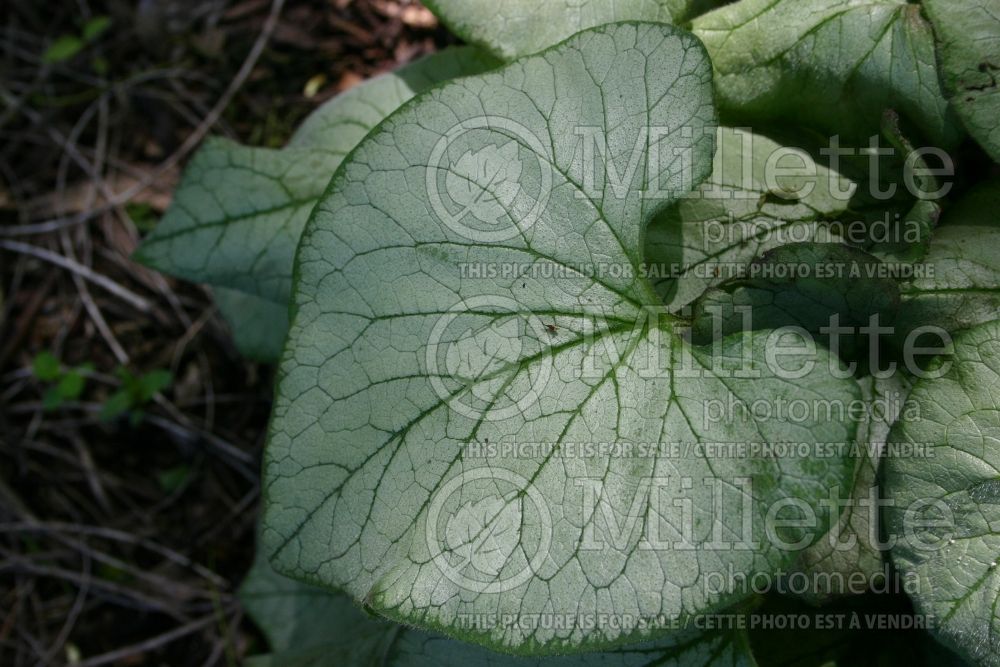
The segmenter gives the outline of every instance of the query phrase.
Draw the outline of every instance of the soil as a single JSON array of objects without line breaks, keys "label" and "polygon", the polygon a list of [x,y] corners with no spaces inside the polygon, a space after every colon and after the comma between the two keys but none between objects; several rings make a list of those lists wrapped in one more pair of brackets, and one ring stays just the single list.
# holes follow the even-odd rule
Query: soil
[{"label": "soil", "polygon": [[[339,92],[453,41],[424,7],[408,0],[287,1],[259,58],[244,78],[239,73],[268,22],[273,0],[78,0],[46,3],[13,0],[0,6],[0,267],[0,665],[234,665],[267,647],[241,610],[236,591],[252,559],[259,498],[259,463],[271,397],[273,370],[241,359],[206,290],[147,271],[128,259],[140,238],[165,211],[180,171],[204,134],[219,134],[258,146],[280,146],[309,111]],[[169,386],[148,402],[134,396],[123,414],[110,414],[116,393],[164,370],[172,376]],[[77,51],[62,59],[52,45],[59,43]],[[60,382],[67,393],[53,397]],[[44,371],[53,356],[59,366]]]}]

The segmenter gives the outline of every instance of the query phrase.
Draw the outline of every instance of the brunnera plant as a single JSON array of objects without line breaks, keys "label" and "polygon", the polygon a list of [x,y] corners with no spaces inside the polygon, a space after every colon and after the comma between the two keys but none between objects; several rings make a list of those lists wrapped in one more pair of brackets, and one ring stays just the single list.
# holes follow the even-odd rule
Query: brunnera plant
[{"label": "brunnera plant", "polygon": [[261,665],[434,664],[808,665],[858,661],[856,636],[798,653],[746,620],[779,609],[865,610],[880,580],[911,600],[926,629],[869,650],[870,662],[1000,664],[1000,277],[997,158],[1000,153],[1000,14],[990,1],[817,0],[504,2],[434,0],[427,4],[468,46],[443,51],[342,94],[313,113],[283,150],[265,150],[213,139],[191,161],[169,212],[137,252],[138,259],[169,274],[210,285],[243,353],[280,366],[264,464],[264,509],[257,560],[242,597],[271,645]]}]

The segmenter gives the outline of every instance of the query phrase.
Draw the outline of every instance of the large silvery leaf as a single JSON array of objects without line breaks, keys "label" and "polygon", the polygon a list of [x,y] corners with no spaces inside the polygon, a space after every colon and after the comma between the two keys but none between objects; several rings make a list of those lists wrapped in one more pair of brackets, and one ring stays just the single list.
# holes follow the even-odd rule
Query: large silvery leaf
[{"label": "large silvery leaf", "polygon": [[981,184],[967,194],[942,217],[941,225],[934,232],[926,254],[921,263],[923,274],[902,286],[902,305],[897,326],[900,342],[918,327],[933,326],[952,332],[994,319],[1000,311],[1000,227],[997,223],[997,212],[1000,208],[1000,182],[994,180]]},{"label": "large silvery leaf", "polygon": [[[700,42],[685,32],[662,24],[620,23],[582,32],[558,46],[489,74],[461,79],[428,92],[401,108],[364,140],[338,172],[305,231],[297,258],[293,313],[265,458],[265,516],[261,543],[279,573],[343,590],[381,615],[520,654],[603,649],[663,633],[672,623],[734,603],[750,595],[728,573],[773,573],[816,537],[808,529],[774,525],[767,512],[790,501],[813,506],[851,472],[841,457],[774,456],[749,447],[754,443],[849,441],[855,429],[836,420],[708,418],[702,412],[710,402],[738,407],[757,396],[804,397],[848,402],[858,397],[856,382],[833,379],[829,354],[794,351],[778,367],[765,361],[779,342],[766,333],[732,335],[713,350],[688,346],[640,272],[642,229],[663,207],[709,175],[715,135],[709,62]],[[587,139],[601,138],[616,163],[588,159]],[[704,449],[707,442],[735,445],[729,453]],[[634,170],[626,167],[633,149],[640,155]]]},{"label": "large silvery leaf", "polygon": [[938,42],[943,84],[958,115],[971,135],[982,145],[995,161],[1000,162],[1000,89],[997,78],[1000,74],[1000,7],[992,0],[924,0],[923,5],[933,25]]},{"label": "large silvery leaf", "polygon": [[553,45],[584,29],[618,21],[637,20],[680,24],[720,4],[719,0],[549,0],[542,2],[535,0],[508,0],[498,3],[492,0],[428,0],[425,4],[454,32],[470,43],[480,45],[501,58],[512,59],[537,52]]},{"label": "large silvery leaf", "polygon": [[754,663],[744,634],[740,631],[703,633],[679,631],[660,641],[580,656],[529,659],[501,654],[476,646],[371,617],[362,611],[348,596],[292,580],[275,573],[263,557],[258,557],[240,592],[244,607],[267,637],[273,654],[253,658],[247,663],[254,667],[335,667],[376,664],[386,667],[643,667],[653,664],[671,667],[694,665],[705,667],[752,667]]},{"label": "large silvery leaf", "polygon": [[208,140],[188,165],[168,213],[138,249],[135,258],[148,266],[185,279],[238,290],[281,304],[288,304],[294,253],[305,222],[341,160],[371,128],[413,95],[443,80],[487,69],[494,61],[471,48],[449,49],[369,81],[340,95],[310,115],[285,150],[246,147],[225,139]]},{"label": "large silvery leaf", "polygon": [[736,128],[720,127],[712,173],[693,195],[686,196],[655,218],[648,231],[645,252],[654,286],[672,310],[676,310],[691,303],[710,286],[744,275],[743,271],[755,257],[773,248],[794,242],[835,240],[838,236],[821,221],[832,219],[846,211],[858,186],[850,179],[814,161],[805,150],[783,145],[763,135]]},{"label": "large silvery leaf", "polygon": [[741,123],[781,121],[808,125],[830,135],[840,135],[848,144],[865,142],[878,131],[884,109],[894,109],[918,128],[925,139],[946,149],[956,145],[960,134],[940,88],[931,27],[921,18],[919,5],[899,0],[741,0],[695,19],[692,30],[703,40],[711,56],[716,74],[717,101],[723,119]]},{"label": "large silvery leaf", "polygon": [[889,535],[897,540],[891,551],[892,560],[903,573],[919,576],[919,588],[912,595],[919,612],[934,616],[936,636],[969,660],[982,665],[1000,665],[1000,537],[1000,322],[994,321],[970,329],[955,340],[953,353],[941,358],[943,377],[920,379],[914,386],[910,399],[920,406],[919,416],[903,417],[891,431],[890,444],[913,446],[916,456],[889,456],[886,460],[885,490],[893,505],[887,509],[886,520]]}]

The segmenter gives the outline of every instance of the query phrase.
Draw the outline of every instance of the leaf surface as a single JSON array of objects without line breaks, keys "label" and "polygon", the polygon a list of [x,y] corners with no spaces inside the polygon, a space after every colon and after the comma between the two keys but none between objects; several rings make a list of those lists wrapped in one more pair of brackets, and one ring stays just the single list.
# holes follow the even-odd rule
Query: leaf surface
[{"label": "leaf surface", "polygon": [[723,119],[737,124],[779,122],[811,126],[828,136],[839,135],[847,144],[864,142],[878,132],[883,111],[892,108],[918,127],[923,138],[947,150],[955,146],[962,136],[939,85],[932,30],[921,16],[919,6],[900,0],[740,0],[694,19],[692,30],[703,40],[711,56],[716,74],[717,102]]},{"label": "leaf surface", "polygon": [[891,427],[908,407],[907,399],[912,385],[909,378],[900,372],[884,378],[865,377],[859,380],[866,409],[862,417],[857,438],[857,454],[854,458],[854,484],[848,497],[852,503],[841,510],[830,531],[804,552],[795,569],[808,575],[807,581],[816,584],[802,597],[814,603],[822,603],[834,597],[861,593],[856,582],[880,585],[879,573],[884,573],[883,549],[879,546],[880,514],[875,502],[879,497],[879,467]]},{"label": "leaf surface", "polygon": [[944,377],[917,380],[910,398],[921,408],[918,417],[903,417],[892,430],[889,443],[925,446],[926,455],[898,456],[886,458],[885,491],[893,504],[886,509],[886,522],[889,534],[898,540],[891,550],[892,561],[905,574],[917,575],[919,584],[912,596],[919,612],[935,617],[934,632],[939,639],[975,664],[994,666],[1000,664],[1000,568],[1000,502],[995,491],[1000,485],[1000,322],[992,321],[970,329],[955,339],[954,352],[943,357],[940,362],[950,364]]},{"label": "leaf surface", "polygon": [[223,288],[216,288],[213,292],[214,298],[220,313],[229,324],[235,345],[243,356],[262,363],[274,363],[279,359],[288,327],[288,309],[286,305],[267,300],[244,292]]},{"label": "leaf surface", "polygon": [[468,42],[480,45],[499,57],[508,60],[538,52],[559,42],[582,30],[617,21],[653,21],[676,24],[681,24],[719,4],[718,0],[549,0],[542,2],[531,0],[508,0],[498,3],[487,0],[429,0],[425,3],[452,31]]},{"label": "leaf surface", "polygon": [[[711,176],[690,196],[686,196],[655,218],[650,226],[645,245],[646,259],[657,291],[673,311],[689,305],[709,287],[739,276],[754,258],[773,248],[795,242],[836,240],[838,235],[827,230],[822,221],[831,219],[846,211],[857,186],[851,179],[816,162],[806,151],[781,144],[763,135],[738,128],[720,127]],[[775,167],[788,170],[785,174],[775,171]],[[790,170],[800,170],[796,176]]]},{"label": "leaf surface", "polygon": [[705,667],[755,667],[745,637],[741,631],[701,633],[693,631],[679,631],[662,640],[616,650],[579,656],[529,659],[504,655],[438,635],[397,625],[365,614],[346,595],[308,585],[277,574],[259,555],[239,592],[243,605],[267,637],[273,654],[251,658],[248,664],[252,667],[334,667],[375,664],[385,667],[644,667],[655,664],[665,667],[684,667],[695,664]]},{"label": "leaf surface", "polygon": [[995,162],[1000,162],[1000,67],[1000,7],[990,0],[924,0],[923,6],[934,28],[939,50],[943,85],[958,115],[971,136],[983,146]]},{"label": "leaf surface", "polygon": [[997,223],[996,213],[1000,208],[1000,181],[994,180],[979,184],[943,215],[941,225],[935,230],[926,253],[921,262],[924,268],[923,274],[902,285],[902,304],[897,326],[900,342],[917,327],[932,326],[953,332],[995,319],[1000,310],[1000,260],[996,251],[1000,246],[1000,227]]},{"label": "leaf surface", "polygon": [[[800,243],[776,247],[750,265],[747,278],[730,280],[706,292],[694,305],[692,340],[709,342],[741,330],[800,327],[844,359],[867,360],[870,341],[868,337],[846,332],[870,325],[870,318],[877,314],[883,326],[894,320],[901,299],[896,281],[881,274],[882,262],[857,248],[831,243],[818,244]],[[866,377],[859,380],[862,400],[837,412],[838,418],[858,422],[858,431],[852,458],[854,483],[847,498],[854,502],[837,510],[836,521],[828,533],[802,553],[793,571],[805,574],[808,586],[802,588],[801,597],[817,603],[839,595],[865,592],[863,582],[872,582],[883,569],[882,551],[877,547],[878,521],[874,519],[878,464],[890,428],[903,409],[910,383],[900,371],[883,378]],[[823,329],[833,325],[846,329],[833,342]]]},{"label": "leaf surface", "polygon": [[[716,133],[708,58],[691,34],[662,24],[620,23],[585,31],[556,47],[488,74],[460,79],[419,96],[382,123],[342,165],[303,236],[297,259],[293,316],[265,458],[266,507],[262,543],[276,569],[298,579],[343,590],[384,616],[511,652],[531,654],[605,649],[660,634],[665,623],[731,605],[749,596],[723,574],[769,572],[792,561],[795,551],[766,536],[766,509],[792,497],[812,504],[851,474],[844,459],[705,454],[698,443],[847,442],[855,427],[835,420],[709,420],[700,414],[708,401],[744,403],[758,395],[803,396],[848,401],[859,396],[854,380],[835,380],[828,354],[790,356],[794,369],[816,362],[792,381],[763,361],[769,343],[765,333],[728,337],[718,351],[688,346],[640,273],[643,229],[659,211],[709,175]],[[474,178],[469,190],[505,202],[494,189],[496,170],[466,169],[462,157],[518,142],[519,186],[503,221],[483,220],[448,194],[449,173]],[[459,539],[457,550],[447,543],[447,526],[471,501],[496,544],[482,571]],[[577,128],[598,129],[618,166],[588,185]],[[653,444],[646,454],[616,455],[600,445]],[[466,620],[483,616],[520,620],[506,625],[470,628]],[[784,542],[809,543],[808,530],[781,529]],[[647,159],[649,128],[670,128],[655,138],[657,160]],[[636,145],[640,152],[635,170],[623,168]],[[709,512],[714,494],[730,511]],[[660,453],[663,444],[677,444],[679,454]],[[585,624],[590,614],[616,622]],[[514,526],[517,538],[512,550],[505,535]],[[532,625],[540,617],[559,621]]]},{"label": "leaf surface", "polygon": [[[879,273],[884,267],[879,259],[853,247],[831,243],[795,243],[777,247],[749,265],[745,277],[734,279],[708,291],[695,303],[692,329],[693,341],[704,342],[746,329],[775,329],[794,325],[824,340],[829,340],[822,330],[833,324],[854,329],[868,325],[871,317],[878,315],[883,322],[893,319],[899,307],[900,296],[896,281]],[[842,356],[852,356],[852,345],[844,343],[841,334],[837,344],[828,346]]]}]

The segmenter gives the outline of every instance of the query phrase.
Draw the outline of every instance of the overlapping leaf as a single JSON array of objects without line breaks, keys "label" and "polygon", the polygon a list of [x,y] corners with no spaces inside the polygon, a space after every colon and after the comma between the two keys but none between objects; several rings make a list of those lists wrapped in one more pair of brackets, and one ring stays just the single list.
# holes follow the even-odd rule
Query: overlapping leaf
[{"label": "overlapping leaf", "polygon": [[936,229],[921,265],[921,275],[901,286],[902,303],[897,332],[900,344],[905,344],[906,337],[919,327],[935,327],[952,333],[994,319],[1000,311],[1000,228],[995,217],[1000,207],[1000,181],[983,182],[966,195],[943,216],[941,225]]},{"label": "overlapping leaf", "polygon": [[922,138],[946,149],[954,147],[962,134],[940,88],[932,30],[921,15],[919,5],[901,0],[740,0],[697,18],[692,29],[705,43],[715,67],[719,109],[724,120],[742,123],[786,122],[814,128],[829,136],[838,135],[848,144],[864,145],[870,136],[877,134],[884,109],[894,109],[919,129]]},{"label": "overlapping leaf", "polygon": [[[775,248],[750,264],[744,276],[727,281],[718,288],[710,289],[695,302],[692,332],[695,342],[705,342],[744,330],[776,329],[782,327],[797,327],[826,342],[835,353],[851,359],[860,340],[856,332],[876,315],[885,324],[894,319],[900,303],[899,289],[895,280],[883,274],[885,268],[878,259],[858,249],[839,244],[792,243]],[[838,334],[837,341],[830,341],[824,330],[832,326],[850,328],[851,335]]]},{"label": "overlapping leaf", "polygon": [[[893,323],[901,299],[896,281],[882,274],[886,267],[874,257],[855,248],[831,243],[819,244],[799,243],[778,247],[751,263],[746,277],[727,281],[703,294],[694,305],[692,335],[695,341],[708,342],[740,330],[794,327],[809,334],[845,359],[867,361],[872,340],[858,334],[859,328],[869,326],[876,315],[883,326]],[[806,575],[807,586],[801,596],[818,603],[834,596],[861,592],[877,580],[883,569],[882,553],[878,546],[878,520],[873,521],[874,499],[878,499],[877,474],[879,461],[889,430],[902,411],[910,384],[900,370],[885,377],[865,377],[859,381],[863,399],[850,406],[840,406],[839,419],[859,422],[856,444],[851,448],[854,465],[853,486],[844,498],[852,501],[840,510],[836,525],[817,542],[801,554],[793,572]],[[831,326],[840,329],[835,339],[828,336]]]},{"label": "overlapping leaf", "polygon": [[796,571],[804,573],[808,581],[815,584],[802,597],[815,603],[821,603],[833,597],[862,593],[870,587],[886,586],[886,579],[891,580],[891,575],[886,570],[883,548],[880,544],[881,517],[877,502],[880,496],[878,471],[890,430],[900,416],[911,408],[908,398],[911,387],[910,379],[900,371],[883,378],[866,377],[858,381],[866,407],[861,419],[854,462],[854,483],[848,496],[850,503],[842,509],[830,531],[804,552],[796,565]]},{"label": "overlapping leaf", "polygon": [[845,176],[819,164],[804,150],[783,145],[763,135],[734,128],[720,127],[712,174],[692,196],[685,197],[652,221],[646,240],[645,257],[658,292],[672,310],[691,303],[709,287],[740,276],[754,258],[771,249],[794,242],[839,240],[839,234],[828,229],[824,222],[836,218],[846,211],[858,185]]},{"label": "overlapping leaf", "polygon": [[272,363],[279,358],[288,328],[288,309],[287,305],[264,299],[241,291],[223,288],[217,288],[212,291],[220,313],[230,326],[234,342],[239,352],[249,359],[265,363]]},{"label": "overlapping leaf", "polygon": [[1000,76],[1000,7],[991,0],[924,0],[923,5],[933,25],[938,43],[943,84],[958,115],[971,135],[982,145],[995,161],[1000,162],[1000,86],[997,81]]},{"label": "overlapping leaf", "polygon": [[426,4],[454,32],[470,43],[481,45],[497,56],[508,60],[534,53],[553,45],[582,30],[617,21],[637,20],[681,24],[721,3],[717,0],[551,0],[543,2],[532,0],[508,0],[499,4],[490,0],[429,0]]},{"label": "overlapping leaf", "polygon": [[954,351],[939,361],[948,365],[945,376],[918,380],[910,397],[920,408],[919,415],[902,418],[892,430],[889,442],[913,446],[914,455],[889,456],[886,461],[885,491],[892,503],[886,514],[887,529],[896,542],[891,551],[892,560],[904,573],[916,575],[920,587],[912,594],[919,612],[935,617],[935,635],[964,657],[979,665],[1000,665],[1000,524],[1000,322],[993,321],[972,328],[955,340]]}]

